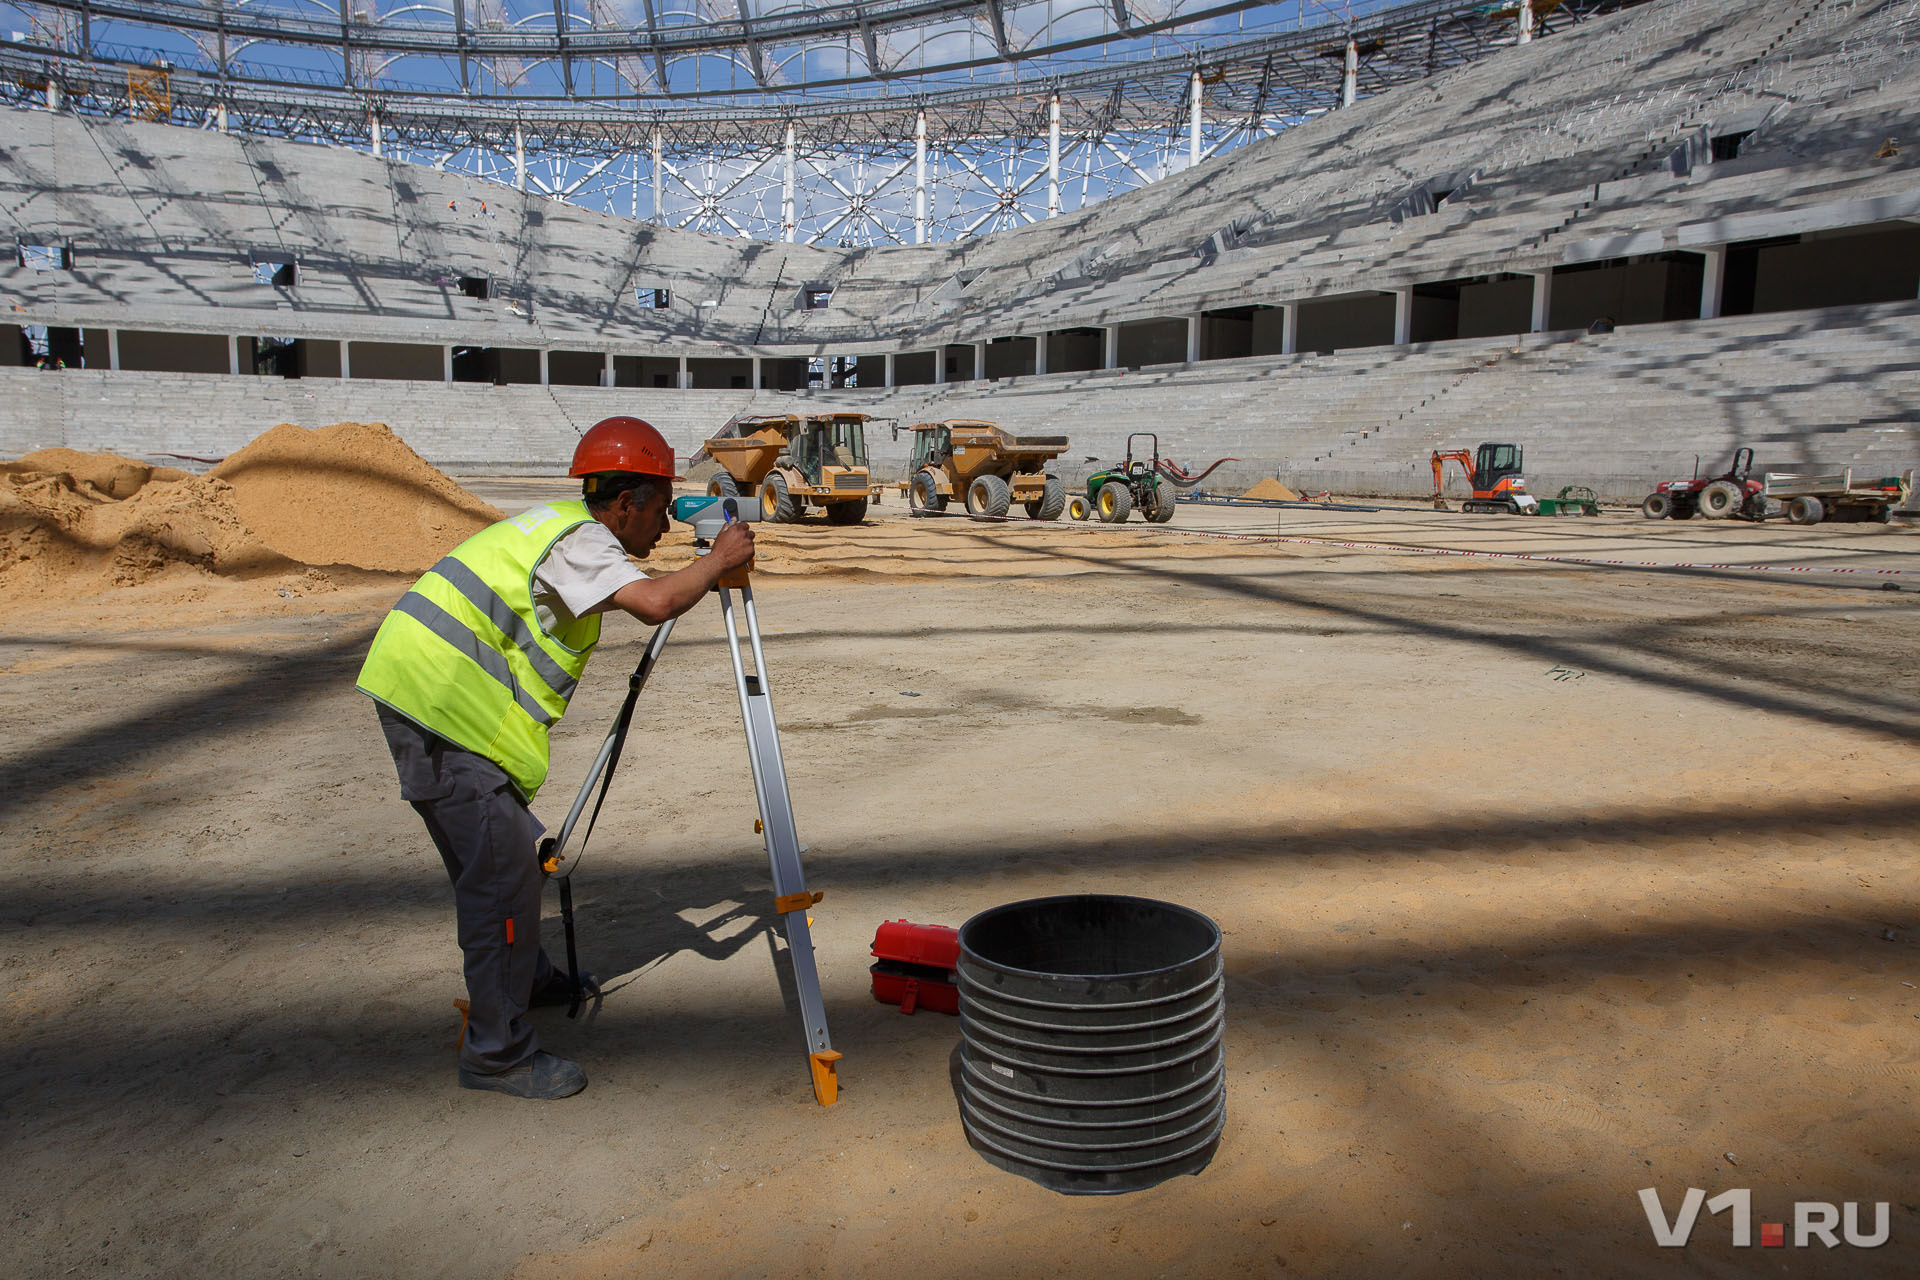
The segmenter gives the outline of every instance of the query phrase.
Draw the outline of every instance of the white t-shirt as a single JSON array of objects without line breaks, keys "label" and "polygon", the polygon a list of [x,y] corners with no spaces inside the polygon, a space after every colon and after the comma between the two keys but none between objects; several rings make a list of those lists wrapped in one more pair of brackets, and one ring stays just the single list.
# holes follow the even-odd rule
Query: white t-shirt
[{"label": "white t-shirt", "polygon": [[630,559],[610,530],[596,520],[587,521],[558,539],[535,568],[532,578],[532,597],[538,622],[549,632],[573,622],[629,584],[647,577]]}]

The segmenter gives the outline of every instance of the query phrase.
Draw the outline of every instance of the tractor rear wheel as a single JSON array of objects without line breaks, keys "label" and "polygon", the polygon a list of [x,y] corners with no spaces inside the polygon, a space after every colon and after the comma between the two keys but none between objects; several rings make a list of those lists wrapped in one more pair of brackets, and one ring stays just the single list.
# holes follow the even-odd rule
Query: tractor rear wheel
[{"label": "tractor rear wheel", "polygon": [[1737,514],[1745,500],[1745,492],[1738,484],[1724,480],[1718,480],[1706,486],[1701,492],[1699,498],[1699,512],[1705,519],[1723,519]]},{"label": "tractor rear wheel", "polygon": [[914,474],[910,481],[908,499],[910,515],[923,515],[939,513],[945,510],[948,500],[946,495],[939,493],[935,474],[930,470],[922,470]]},{"label": "tractor rear wheel", "polygon": [[1164,479],[1159,479],[1155,482],[1153,507],[1146,517],[1151,523],[1168,523],[1174,515],[1176,502],[1176,491],[1172,483]]},{"label": "tractor rear wheel", "polygon": [[729,473],[724,470],[716,473],[710,480],[706,491],[709,497],[738,499],[741,495],[737,480]]},{"label": "tractor rear wheel", "polygon": [[1641,506],[1643,517],[1651,519],[1662,519],[1671,515],[1673,507],[1672,499],[1664,492],[1655,492],[1646,497]]},{"label": "tractor rear wheel", "polygon": [[1790,499],[1787,508],[1787,518],[1792,523],[1800,525],[1813,525],[1821,522],[1825,514],[1824,505],[1819,498],[1811,496],[1801,496]]},{"label": "tractor rear wheel", "polygon": [[1101,486],[1095,498],[1096,513],[1101,523],[1123,523],[1131,513],[1133,505],[1131,493],[1125,484],[1116,480],[1110,480]]},{"label": "tractor rear wheel", "polygon": [[975,478],[966,491],[966,508],[970,516],[976,519],[998,519],[1006,516],[1011,502],[1011,491],[1007,480],[995,475],[985,475]]},{"label": "tractor rear wheel", "polygon": [[1029,517],[1042,520],[1054,520],[1059,518],[1067,503],[1064,481],[1057,476],[1047,475],[1043,495],[1039,500],[1025,503],[1025,508]]},{"label": "tractor rear wheel", "polygon": [[760,494],[763,520],[776,523],[795,522],[798,518],[798,505],[789,492],[785,478],[776,470],[769,474],[763,483]]},{"label": "tractor rear wheel", "polygon": [[1067,515],[1074,521],[1086,521],[1092,513],[1092,504],[1085,495],[1076,494],[1067,501]]},{"label": "tractor rear wheel", "polygon": [[867,500],[863,499],[828,504],[825,509],[828,522],[834,525],[858,525],[865,517],[867,510]]}]

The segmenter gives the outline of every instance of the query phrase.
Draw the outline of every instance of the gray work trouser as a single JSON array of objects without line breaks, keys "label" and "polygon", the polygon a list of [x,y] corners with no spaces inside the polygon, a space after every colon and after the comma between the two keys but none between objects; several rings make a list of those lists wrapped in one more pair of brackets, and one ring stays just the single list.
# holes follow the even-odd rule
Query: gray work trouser
[{"label": "gray work trouser", "polygon": [[527,1012],[533,993],[557,978],[540,942],[542,876],[536,846],[540,828],[497,764],[440,738],[382,705],[378,716],[398,771],[402,793],[422,818],[452,881],[470,1011],[459,1063],[469,1071],[490,1074],[510,1069],[531,1057],[539,1047]]}]

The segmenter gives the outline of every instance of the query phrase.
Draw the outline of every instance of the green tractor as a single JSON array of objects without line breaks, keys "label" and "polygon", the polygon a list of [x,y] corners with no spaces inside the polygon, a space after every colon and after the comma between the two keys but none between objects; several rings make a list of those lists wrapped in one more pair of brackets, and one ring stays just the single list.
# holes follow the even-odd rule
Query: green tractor
[{"label": "green tractor", "polygon": [[[1156,435],[1152,433],[1135,433],[1128,436],[1126,455],[1120,467],[1098,470],[1087,478],[1085,494],[1076,494],[1068,501],[1068,515],[1075,520],[1097,519],[1103,523],[1123,523],[1137,509],[1148,523],[1167,523],[1175,511],[1176,487],[1162,472]],[[1137,439],[1145,439],[1150,443],[1145,460],[1136,459],[1132,443]]]}]

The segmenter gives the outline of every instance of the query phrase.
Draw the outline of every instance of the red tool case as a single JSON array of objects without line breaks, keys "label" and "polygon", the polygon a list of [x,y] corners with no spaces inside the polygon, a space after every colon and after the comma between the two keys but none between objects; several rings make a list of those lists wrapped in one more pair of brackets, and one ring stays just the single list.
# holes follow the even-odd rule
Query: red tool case
[{"label": "red tool case", "polygon": [[871,967],[873,995],[881,1002],[897,1005],[902,1013],[911,1014],[919,1007],[950,1014],[959,1013],[955,973],[959,951],[958,930],[947,926],[919,924],[898,920],[885,922],[877,930],[871,953],[877,960]]}]

